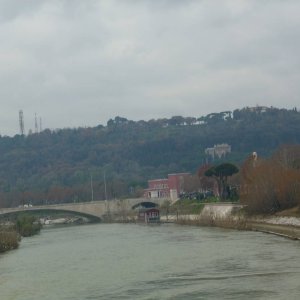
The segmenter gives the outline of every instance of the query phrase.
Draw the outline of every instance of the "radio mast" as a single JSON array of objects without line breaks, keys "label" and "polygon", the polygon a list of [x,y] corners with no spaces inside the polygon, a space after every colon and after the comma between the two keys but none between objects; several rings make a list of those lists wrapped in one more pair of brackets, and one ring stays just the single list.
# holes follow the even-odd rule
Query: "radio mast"
[{"label": "radio mast", "polygon": [[20,134],[23,135],[24,135],[24,120],[23,111],[21,110],[19,110],[19,118]]},{"label": "radio mast", "polygon": [[38,133],[38,125],[36,112],[35,114],[35,133]]},{"label": "radio mast", "polygon": [[40,116],[39,123],[39,129],[41,133],[42,131],[42,119]]}]

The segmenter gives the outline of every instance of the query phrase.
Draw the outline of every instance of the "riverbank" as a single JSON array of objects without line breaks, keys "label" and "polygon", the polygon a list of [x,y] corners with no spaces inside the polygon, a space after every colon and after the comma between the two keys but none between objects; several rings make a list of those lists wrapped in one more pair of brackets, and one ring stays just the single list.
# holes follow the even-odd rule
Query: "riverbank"
[{"label": "riverbank", "polygon": [[249,221],[248,224],[249,228],[254,231],[258,231],[266,233],[273,234],[277,235],[296,240],[300,240],[300,227],[291,225],[275,224],[273,224],[265,222],[261,222]]},{"label": "riverbank", "polygon": [[300,218],[298,214],[294,214],[296,209],[298,212],[298,208],[295,209],[281,212],[277,214],[269,216],[259,216],[248,218],[248,225],[252,230],[264,232],[278,235],[294,239],[300,240]]},{"label": "riverbank", "polygon": [[231,215],[224,217],[219,217],[194,215],[180,217],[173,222],[183,225],[206,226],[210,226],[224,228],[240,230],[257,231],[281,236],[295,240],[300,240],[300,217],[292,217],[284,216],[286,217],[272,216],[262,216],[246,217],[242,215]]},{"label": "riverbank", "polygon": [[[182,225],[205,226],[225,228],[239,230],[257,231],[276,235],[296,240],[300,240],[300,218],[297,213],[292,216],[288,216],[283,213],[271,216],[258,216],[246,217],[245,214],[235,211],[232,213],[229,209],[226,214],[216,215],[211,213],[211,211],[207,214],[200,213],[196,214],[168,214],[164,216],[161,216],[161,223],[174,223]],[[20,235],[27,236],[34,234],[33,233],[31,228],[30,234],[24,234],[23,230],[19,230],[19,234],[14,231],[0,230],[0,253],[17,248],[20,241]],[[107,219],[105,223],[135,223],[136,219],[131,215],[126,217],[117,215],[114,215]],[[58,219],[56,220],[51,220],[53,225],[62,224],[66,224],[66,219]],[[75,217],[71,223],[69,219],[67,223],[78,224],[84,224],[87,222],[79,222]],[[47,224],[46,222],[40,222],[34,225],[39,227],[35,233],[38,233],[41,228],[40,223]],[[22,227],[27,228],[28,222],[19,222],[20,223],[24,223]],[[30,223],[33,225],[33,218]]]},{"label": "riverbank", "polygon": [[187,225],[206,226],[211,226],[241,230],[258,231],[266,233],[274,234],[292,239],[300,240],[300,207],[295,207],[272,214],[266,215],[249,215],[245,209],[244,206],[236,203],[230,203],[227,202],[223,203],[206,203],[200,213],[196,214],[186,214],[180,215],[176,218],[175,223]]},{"label": "riverbank", "polygon": [[27,237],[38,234],[41,229],[41,224],[32,216],[26,214],[18,216],[14,222],[8,221],[0,224],[0,253],[1,253],[18,248],[22,237]]},{"label": "riverbank", "polygon": [[12,230],[2,229],[4,228],[0,227],[0,253],[1,253],[18,248],[20,239],[20,237],[18,233],[16,231]]}]

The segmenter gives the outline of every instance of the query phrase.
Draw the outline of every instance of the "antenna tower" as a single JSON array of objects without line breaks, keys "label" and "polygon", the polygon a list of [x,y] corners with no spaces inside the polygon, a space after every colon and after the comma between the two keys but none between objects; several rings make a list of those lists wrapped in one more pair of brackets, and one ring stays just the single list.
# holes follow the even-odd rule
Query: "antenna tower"
[{"label": "antenna tower", "polygon": [[38,125],[36,112],[35,114],[35,133],[38,133]]},{"label": "antenna tower", "polygon": [[20,134],[23,135],[24,135],[24,119],[23,112],[21,109],[19,112],[19,118]]},{"label": "antenna tower", "polygon": [[39,123],[39,129],[41,133],[42,131],[42,119],[40,116]]}]

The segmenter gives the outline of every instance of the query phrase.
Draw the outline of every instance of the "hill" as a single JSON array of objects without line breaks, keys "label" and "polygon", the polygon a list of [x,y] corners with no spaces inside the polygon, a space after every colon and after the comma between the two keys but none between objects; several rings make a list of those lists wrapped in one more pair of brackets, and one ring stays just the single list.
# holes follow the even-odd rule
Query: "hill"
[{"label": "hill", "polygon": [[228,143],[231,147],[231,153],[227,154],[226,160],[237,163],[242,162],[252,151],[256,151],[261,156],[269,156],[280,144],[300,144],[300,113],[295,109],[291,110],[265,107],[255,107],[238,110],[215,113],[200,117],[189,117],[175,116],[169,119],[161,119],[145,121],[132,121],[122,117],[118,117],[109,120],[105,126],[100,125],[93,128],[83,128],[51,130],[47,129],[39,133],[26,136],[17,135],[13,137],[0,137],[0,206],[14,206],[30,202],[34,204],[67,202],[74,201],[87,201],[91,199],[91,185],[93,185],[94,199],[105,199],[105,184],[108,198],[138,195],[149,178],[165,177],[169,173],[186,171],[194,173],[202,163],[211,158],[206,155],[204,150],[217,144]]}]

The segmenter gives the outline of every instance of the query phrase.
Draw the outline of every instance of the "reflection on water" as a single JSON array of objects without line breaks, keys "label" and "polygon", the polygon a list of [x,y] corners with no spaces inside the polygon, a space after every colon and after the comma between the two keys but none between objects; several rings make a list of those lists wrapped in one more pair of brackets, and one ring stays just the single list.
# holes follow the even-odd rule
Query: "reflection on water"
[{"label": "reflection on water", "polygon": [[19,249],[0,256],[0,282],[1,300],[12,299],[81,299],[242,299],[298,299],[300,294],[300,243],[261,233],[232,231],[213,228],[203,228],[171,225],[145,226],[130,224],[100,224],[93,225],[46,229],[38,236],[23,240]]}]

